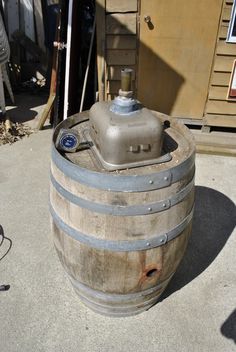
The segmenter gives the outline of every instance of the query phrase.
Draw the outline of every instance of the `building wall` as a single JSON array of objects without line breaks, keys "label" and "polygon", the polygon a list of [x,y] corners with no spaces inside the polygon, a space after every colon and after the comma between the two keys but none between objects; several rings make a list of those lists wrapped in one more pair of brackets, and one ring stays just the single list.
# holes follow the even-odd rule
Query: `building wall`
[{"label": "building wall", "polygon": [[206,125],[236,127],[236,101],[227,101],[227,95],[233,63],[236,58],[236,43],[227,43],[226,40],[232,8],[233,2],[232,0],[224,0],[221,19],[220,19],[218,35],[212,73],[210,82],[209,91],[205,112],[204,122]]},{"label": "building wall", "polygon": [[[97,0],[97,21],[98,71],[99,95],[101,100],[110,100],[117,94],[120,87],[120,70],[124,67],[129,67],[134,69],[134,86],[137,94],[137,81],[136,72],[138,72],[139,54],[139,8],[141,0],[124,1],[120,0]],[[233,0],[222,0],[222,12],[219,20],[218,33],[215,45],[215,51],[212,57],[212,70],[209,82],[209,88],[206,94],[205,101],[205,109],[203,103],[203,109],[204,113],[200,120],[202,124],[213,126],[217,126],[236,127],[236,102],[227,101],[227,95],[233,63],[236,58],[236,44],[227,43],[226,40],[233,2]],[[209,7],[209,16],[213,13]],[[190,120],[194,121],[194,117],[190,116]]]},{"label": "building wall", "polygon": [[138,4],[138,0],[131,0],[127,1],[119,0],[99,0],[97,3],[97,34],[98,56],[98,78],[100,95],[100,99],[110,100],[117,94],[120,87],[120,72],[122,68],[127,67],[134,69],[133,82],[133,88],[136,89],[136,80],[135,73],[137,70],[137,38],[138,30],[137,26]]}]

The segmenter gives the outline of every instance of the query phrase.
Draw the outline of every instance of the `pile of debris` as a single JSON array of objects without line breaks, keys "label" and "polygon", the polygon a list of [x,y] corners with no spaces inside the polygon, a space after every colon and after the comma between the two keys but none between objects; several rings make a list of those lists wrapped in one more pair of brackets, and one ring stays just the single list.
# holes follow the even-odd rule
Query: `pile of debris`
[{"label": "pile of debris", "polygon": [[4,121],[6,122],[0,122],[0,146],[6,144],[12,144],[26,136],[28,136],[33,133],[33,130],[28,126],[24,124],[17,123],[13,123],[8,120]]}]

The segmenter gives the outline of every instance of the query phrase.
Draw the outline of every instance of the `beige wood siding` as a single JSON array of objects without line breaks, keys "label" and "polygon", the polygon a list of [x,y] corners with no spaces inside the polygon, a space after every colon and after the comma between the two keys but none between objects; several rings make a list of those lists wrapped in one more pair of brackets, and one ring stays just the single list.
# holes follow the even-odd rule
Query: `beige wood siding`
[{"label": "beige wood siding", "polygon": [[[97,8],[102,12],[103,10],[103,20],[105,23],[103,26],[102,31],[100,31],[101,25],[101,17],[97,17],[97,40],[103,50],[103,61],[101,65],[102,60],[101,55],[98,54],[98,73],[99,95],[99,100],[110,100],[116,96],[120,87],[120,72],[122,68],[129,67],[136,71],[137,67],[137,22],[138,0],[125,1],[119,0],[105,0],[107,1],[97,0],[96,2]],[[136,75],[134,71],[133,80],[133,89],[136,90]]]},{"label": "beige wood siding", "polygon": [[223,5],[222,14],[219,26],[218,41],[217,39],[216,49],[209,89],[209,93],[206,105],[204,123],[207,125],[217,126],[236,127],[236,102],[227,101],[227,95],[233,63],[236,58],[236,43],[227,43],[226,40],[233,2],[234,1],[224,1]]},{"label": "beige wood siding", "polygon": [[[149,108],[160,111],[177,118],[196,119],[203,120],[214,56],[220,17],[222,9],[222,0],[208,0],[206,5],[206,0],[191,0],[187,2],[184,0],[179,0],[174,2],[163,0],[140,0],[140,7],[139,65],[138,70],[138,98]],[[145,16],[149,15],[151,20],[149,24],[145,22]]]},{"label": "beige wood siding", "polygon": [[[236,127],[236,102],[227,102],[227,95],[233,62],[236,58],[236,44],[227,43],[226,40],[233,2],[232,0],[223,0],[216,2],[213,8],[206,9],[204,0],[196,3],[191,0],[188,7],[181,6],[181,20],[189,30],[183,31],[183,27],[171,23],[167,20],[171,15],[172,23],[175,18],[175,13],[169,11],[167,2],[163,0],[145,2],[140,0],[125,1],[121,0],[96,0],[97,8],[97,35],[99,100],[111,100],[117,95],[120,87],[120,72],[122,68],[129,67],[134,70],[133,79],[133,87],[138,96],[148,107],[158,110],[159,105],[171,115],[177,117],[203,120],[205,125]],[[194,38],[198,42],[202,40],[201,50],[196,49],[196,53],[192,54],[193,50],[186,50],[187,46],[185,42]],[[154,24],[159,23],[153,30],[148,30],[147,24],[142,21],[145,14],[150,14]],[[174,51],[173,42],[169,51],[165,50],[169,37],[177,38],[176,51]],[[189,20],[191,14],[195,18],[194,12],[197,5],[202,12],[195,22]],[[169,99],[176,98],[175,104],[169,109]],[[207,28],[203,39],[201,35],[202,31],[198,28]],[[163,82],[170,82],[169,86],[163,89]],[[142,25],[147,32],[146,37],[142,33]],[[150,90],[145,89],[150,85],[157,88]],[[168,14],[163,18],[164,11]],[[193,42],[188,47],[193,48]],[[181,21],[177,15],[177,22]],[[166,64],[162,63],[164,57]],[[146,71],[143,75],[141,71]]]}]

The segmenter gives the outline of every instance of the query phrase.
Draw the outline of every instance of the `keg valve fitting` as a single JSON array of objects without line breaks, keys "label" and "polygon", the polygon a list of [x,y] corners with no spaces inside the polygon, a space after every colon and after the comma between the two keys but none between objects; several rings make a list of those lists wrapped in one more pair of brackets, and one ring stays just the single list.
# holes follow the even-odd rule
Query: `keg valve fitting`
[{"label": "keg valve fitting", "polygon": [[111,111],[119,115],[128,115],[140,109],[140,104],[138,104],[137,100],[133,98],[132,82],[132,78],[133,70],[129,68],[125,68],[121,70],[121,88],[119,89],[119,93],[118,97],[115,98],[110,108]]},{"label": "keg valve fitting", "polygon": [[127,98],[131,98],[133,97],[132,82],[132,78],[133,70],[128,68],[126,68],[121,70],[121,88],[119,91],[119,96],[122,96]]}]

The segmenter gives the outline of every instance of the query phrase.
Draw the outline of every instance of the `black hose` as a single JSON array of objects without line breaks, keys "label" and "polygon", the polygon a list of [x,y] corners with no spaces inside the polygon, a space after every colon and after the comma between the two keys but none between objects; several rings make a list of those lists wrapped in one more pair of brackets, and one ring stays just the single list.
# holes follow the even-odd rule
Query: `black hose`
[{"label": "black hose", "polygon": [[[12,246],[12,240],[4,235],[4,231],[2,226],[0,224],[0,234],[1,238],[0,243],[0,248],[3,244],[4,240],[7,240],[9,242],[9,246],[7,250],[4,255],[0,258],[0,261],[8,254]],[[0,285],[0,291],[6,291],[10,289],[10,285],[2,284],[4,285]]]},{"label": "black hose", "polygon": [[2,246],[4,241],[7,240],[9,242],[9,246],[7,250],[3,256],[1,258],[0,256],[0,261],[8,254],[12,246],[12,240],[4,235],[4,231],[2,226],[0,224],[0,237],[1,235],[0,247]]}]

